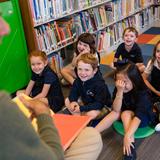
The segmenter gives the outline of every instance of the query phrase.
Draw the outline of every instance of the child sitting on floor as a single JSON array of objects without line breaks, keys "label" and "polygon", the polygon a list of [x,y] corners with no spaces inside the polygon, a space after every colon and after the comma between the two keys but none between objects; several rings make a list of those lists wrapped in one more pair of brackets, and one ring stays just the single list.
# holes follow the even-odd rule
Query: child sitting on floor
[{"label": "child sitting on floor", "polygon": [[17,95],[22,92],[29,96],[33,97],[33,99],[38,99],[49,105],[54,112],[58,112],[62,107],[64,104],[64,99],[60,84],[58,77],[54,71],[49,67],[48,63],[48,59],[44,51],[34,51],[29,54],[29,59],[32,71],[32,75],[26,90],[22,90],[17,92]]},{"label": "child sitting on floor", "polygon": [[[146,68],[145,69],[143,73],[143,77],[144,81],[148,87],[152,92],[152,99],[154,106],[154,107],[159,114],[160,112],[160,82],[159,84],[160,76],[160,39],[156,44],[153,51],[153,55],[151,59],[149,61]],[[155,128],[156,131],[160,131],[160,122]]]},{"label": "child sitting on floor", "polygon": [[144,127],[150,124],[155,124],[156,120],[156,115],[157,114],[152,111],[152,104],[149,90],[148,89],[144,82],[140,72],[138,68],[135,64],[131,63],[119,68],[116,72],[115,77],[116,89],[114,94],[113,97],[114,100],[112,105],[113,109],[96,127],[96,129],[100,132],[110,127],[113,123],[115,121],[121,118],[124,128],[123,150],[124,156],[124,160],[129,160],[136,159],[136,154],[134,142],[135,142],[134,135],[134,134],[138,128],[139,127]]},{"label": "child sitting on floor", "polygon": [[158,41],[157,44],[156,44],[154,49],[152,58],[150,59],[145,70],[143,74],[143,77],[144,81],[148,87],[152,92],[153,103],[154,103],[158,101],[160,102],[160,82],[159,84],[160,76],[160,41]]},{"label": "child sitting on floor", "polygon": [[[121,66],[127,64],[128,61],[130,61],[136,64],[140,71],[143,72],[145,68],[145,67],[143,63],[143,59],[141,50],[137,43],[136,43],[138,35],[138,31],[134,28],[133,27],[129,27],[125,29],[123,33],[123,38],[124,42],[119,45],[116,51],[113,62],[114,62],[114,67],[116,67],[116,68]],[[121,60],[120,58],[121,56]]]},{"label": "child sitting on floor", "polygon": [[61,73],[64,79],[61,80],[62,84],[67,84],[66,81],[70,84],[72,85],[77,76],[75,72],[75,68],[77,59],[83,54],[85,53],[89,53],[95,55],[100,63],[100,57],[98,52],[96,52],[95,40],[94,36],[90,33],[84,33],[82,34],[78,37],[76,44],[76,47],[73,59],[72,58],[72,62],[63,68],[62,67]]},{"label": "child sitting on floor", "polygon": [[[97,58],[93,55],[89,53],[85,53],[80,56],[77,60],[77,66],[76,64],[77,69],[77,73],[78,77],[77,78],[74,82],[69,96],[65,101],[65,104],[69,111],[73,114],[83,114],[87,115],[91,117],[91,119],[95,119],[100,113],[102,109],[105,105],[110,106],[111,104],[111,98],[107,85],[106,85],[104,80],[102,77],[101,73],[97,71],[98,63],[98,62]],[[82,102],[83,103],[78,103],[79,98],[81,98]]]}]

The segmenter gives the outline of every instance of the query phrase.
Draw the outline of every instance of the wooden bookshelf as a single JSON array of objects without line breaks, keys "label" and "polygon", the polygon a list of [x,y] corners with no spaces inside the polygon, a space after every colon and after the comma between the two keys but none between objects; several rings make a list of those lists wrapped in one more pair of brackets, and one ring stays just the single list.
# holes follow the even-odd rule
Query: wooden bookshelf
[{"label": "wooden bookshelf", "polygon": [[[41,20],[34,20],[35,16],[34,9],[34,7],[30,5],[32,1],[32,4],[39,1],[40,0],[19,0],[19,2],[22,14],[25,32],[28,47],[29,51],[40,48],[41,49],[47,52],[48,55],[59,51],[67,46],[71,45],[72,44],[76,41],[76,39],[81,32],[89,32],[93,33],[97,36],[100,32],[106,30],[110,27],[115,25],[117,23],[121,23],[126,19],[136,15],[137,14],[143,12],[150,12],[151,7],[153,7],[154,1],[152,0],[119,0],[115,1],[111,0],[99,0],[95,1],[91,0],[85,1],[87,0],[81,1],[81,2],[85,3],[84,8],[82,8],[74,10],[73,11],[73,6],[70,6],[72,9],[71,11],[67,10],[65,14],[61,14],[58,16],[54,17],[47,17],[46,19],[42,19],[43,15],[42,13]],[[53,48],[49,46],[48,45],[52,44],[53,40],[51,36],[44,45],[41,41],[44,37],[42,37],[46,34],[49,35],[48,26],[52,24],[54,26],[54,22],[58,23],[59,20],[62,20],[68,18],[72,18],[73,20],[77,19],[82,16],[88,15],[90,14],[86,12],[90,12],[93,11],[93,18],[96,24],[97,21],[97,23],[96,30],[92,30],[93,26],[91,23],[91,17],[89,17],[90,28],[88,28],[85,30],[79,32],[76,30],[77,31],[71,31],[73,35],[72,40],[64,44],[57,45],[57,47],[53,47]],[[111,14],[115,14],[111,22],[108,22],[106,25],[103,21],[103,24],[98,24],[103,20],[105,20],[103,16],[102,18],[99,11],[102,5],[102,10],[107,4],[111,5],[112,9]],[[118,14],[118,11],[123,10],[125,9],[119,7],[122,2],[123,2],[123,7],[127,5],[131,7],[125,8],[126,10],[126,14],[122,15]],[[66,0],[65,2],[69,3],[73,2],[77,2],[73,0]],[[61,0],[55,0],[56,3],[56,1],[60,4],[61,4]],[[41,0],[41,2],[44,1],[49,3],[48,0]],[[137,4],[138,8],[137,6],[134,10],[135,4]],[[75,25],[76,21],[73,21],[73,25]],[[51,32],[55,32],[53,28],[55,28],[53,27]],[[41,38],[37,40],[36,36]],[[53,3],[52,5],[52,10],[56,10],[54,9],[53,8]],[[114,48],[114,46],[110,46],[110,48]],[[114,43],[115,44],[119,43],[119,41]],[[40,8],[44,7],[43,6],[43,5],[39,7]],[[91,5],[92,2],[97,2],[92,4]],[[50,3],[52,2],[54,1],[50,1]],[[87,5],[86,7],[86,3],[88,3]],[[79,25],[83,25],[82,23]],[[146,29],[149,27],[145,27]],[[33,16],[34,13],[34,18]],[[83,22],[86,23],[88,22]],[[55,31],[58,32],[60,31]],[[59,35],[58,36],[61,38]],[[74,30],[74,26],[73,29]]]}]

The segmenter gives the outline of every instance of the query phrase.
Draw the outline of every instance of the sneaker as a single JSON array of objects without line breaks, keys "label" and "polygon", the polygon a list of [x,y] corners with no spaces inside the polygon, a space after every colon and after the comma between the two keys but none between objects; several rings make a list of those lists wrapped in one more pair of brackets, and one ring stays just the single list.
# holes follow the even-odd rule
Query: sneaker
[{"label": "sneaker", "polygon": [[137,155],[136,154],[135,144],[133,143],[132,143],[134,147],[135,148],[131,147],[131,153],[128,157],[128,155],[123,155],[123,156],[122,160],[136,160]]},{"label": "sneaker", "polygon": [[160,130],[160,123],[158,123],[155,127],[155,131],[159,132]]}]

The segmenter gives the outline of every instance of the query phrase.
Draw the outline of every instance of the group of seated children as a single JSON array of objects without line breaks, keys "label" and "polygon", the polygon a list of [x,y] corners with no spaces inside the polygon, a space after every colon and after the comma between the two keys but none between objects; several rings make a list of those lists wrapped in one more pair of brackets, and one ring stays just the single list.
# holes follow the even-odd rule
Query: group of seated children
[{"label": "group of seated children", "polygon": [[[123,142],[123,148],[124,160],[132,159],[136,159],[134,134],[139,127],[146,127],[144,126],[155,124],[156,120],[156,114],[153,110],[153,103],[159,101],[160,93],[160,87],[158,82],[160,78],[159,74],[160,70],[160,40],[156,45],[151,59],[148,63],[146,69],[143,63],[143,59],[140,47],[136,44],[138,33],[136,29],[132,27],[129,27],[124,30],[123,37],[124,42],[117,48],[113,62],[113,66],[115,70],[115,88],[111,102],[111,97],[107,85],[106,85],[99,68],[100,58],[98,52],[96,52],[95,41],[93,35],[89,33],[84,33],[80,35],[77,41],[74,57],[71,63],[62,69],[63,78],[72,85],[72,87],[69,95],[65,101],[65,105],[70,113],[70,114],[87,115],[94,119],[101,113],[103,107],[112,105],[112,110],[95,128],[100,132],[110,127],[115,120],[121,119],[124,127],[125,132]],[[48,64],[47,58],[43,51],[34,51],[29,56],[30,63],[32,71],[32,77],[24,93],[36,99],[39,99],[48,105],[55,112],[61,110],[64,104],[64,99],[59,80],[55,72],[51,70]],[[152,96],[150,95],[150,91],[152,91]],[[148,80],[150,75],[151,81]]]},{"label": "group of seated children", "polygon": [[[10,160],[11,159],[22,160],[26,159],[43,160],[78,160],[83,159],[92,160],[96,160],[100,153],[102,149],[102,139],[99,132],[95,128],[89,127],[85,127],[79,134],[69,147],[64,151],[61,144],[60,137],[56,128],[56,126],[50,114],[50,109],[47,104],[48,100],[47,98],[50,97],[50,93],[46,92],[47,97],[43,102],[43,98],[45,94],[36,91],[36,84],[39,91],[41,85],[43,89],[43,76],[50,74],[51,79],[45,79],[46,85],[44,91],[48,90],[54,81],[57,86],[57,93],[54,94],[54,100],[56,100],[56,97],[61,95],[61,91],[59,87],[59,82],[57,81],[57,77],[55,73],[51,73],[49,68],[46,64],[47,56],[42,52],[36,52],[30,55],[30,61],[34,65],[32,66],[34,74],[38,74],[33,79],[29,87],[31,91],[27,91],[27,95],[31,95],[34,87],[35,96],[39,97],[41,99],[36,98],[30,99],[26,99],[22,96],[19,97],[22,103],[30,110],[31,114],[31,118],[36,118],[37,122],[37,129],[38,135],[35,131],[29,120],[19,109],[8,94],[0,90],[0,122],[1,120],[0,129],[0,142],[1,140],[0,146],[1,150],[0,159]],[[0,46],[2,41],[3,36],[9,34],[10,30],[9,24],[0,16]],[[54,105],[63,103],[63,96],[61,96],[62,102],[57,101],[53,102],[53,106]],[[39,76],[40,80],[36,81]],[[52,102],[48,103],[52,105]],[[59,110],[59,107],[55,109]],[[41,70],[43,73],[42,75]]]}]

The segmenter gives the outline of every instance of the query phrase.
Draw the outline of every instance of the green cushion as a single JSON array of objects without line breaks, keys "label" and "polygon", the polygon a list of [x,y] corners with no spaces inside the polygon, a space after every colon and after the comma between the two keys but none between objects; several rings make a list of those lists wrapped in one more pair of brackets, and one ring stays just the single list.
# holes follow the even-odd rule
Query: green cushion
[{"label": "green cushion", "polygon": [[[155,131],[152,127],[148,126],[143,128],[138,128],[138,129],[135,133],[134,137],[137,138],[144,138],[149,136],[153,134]],[[123,125],[121,121],[117,121],[113,123],[113,126],[114,128],[119,134],[124,135],[124,130]]]}]

